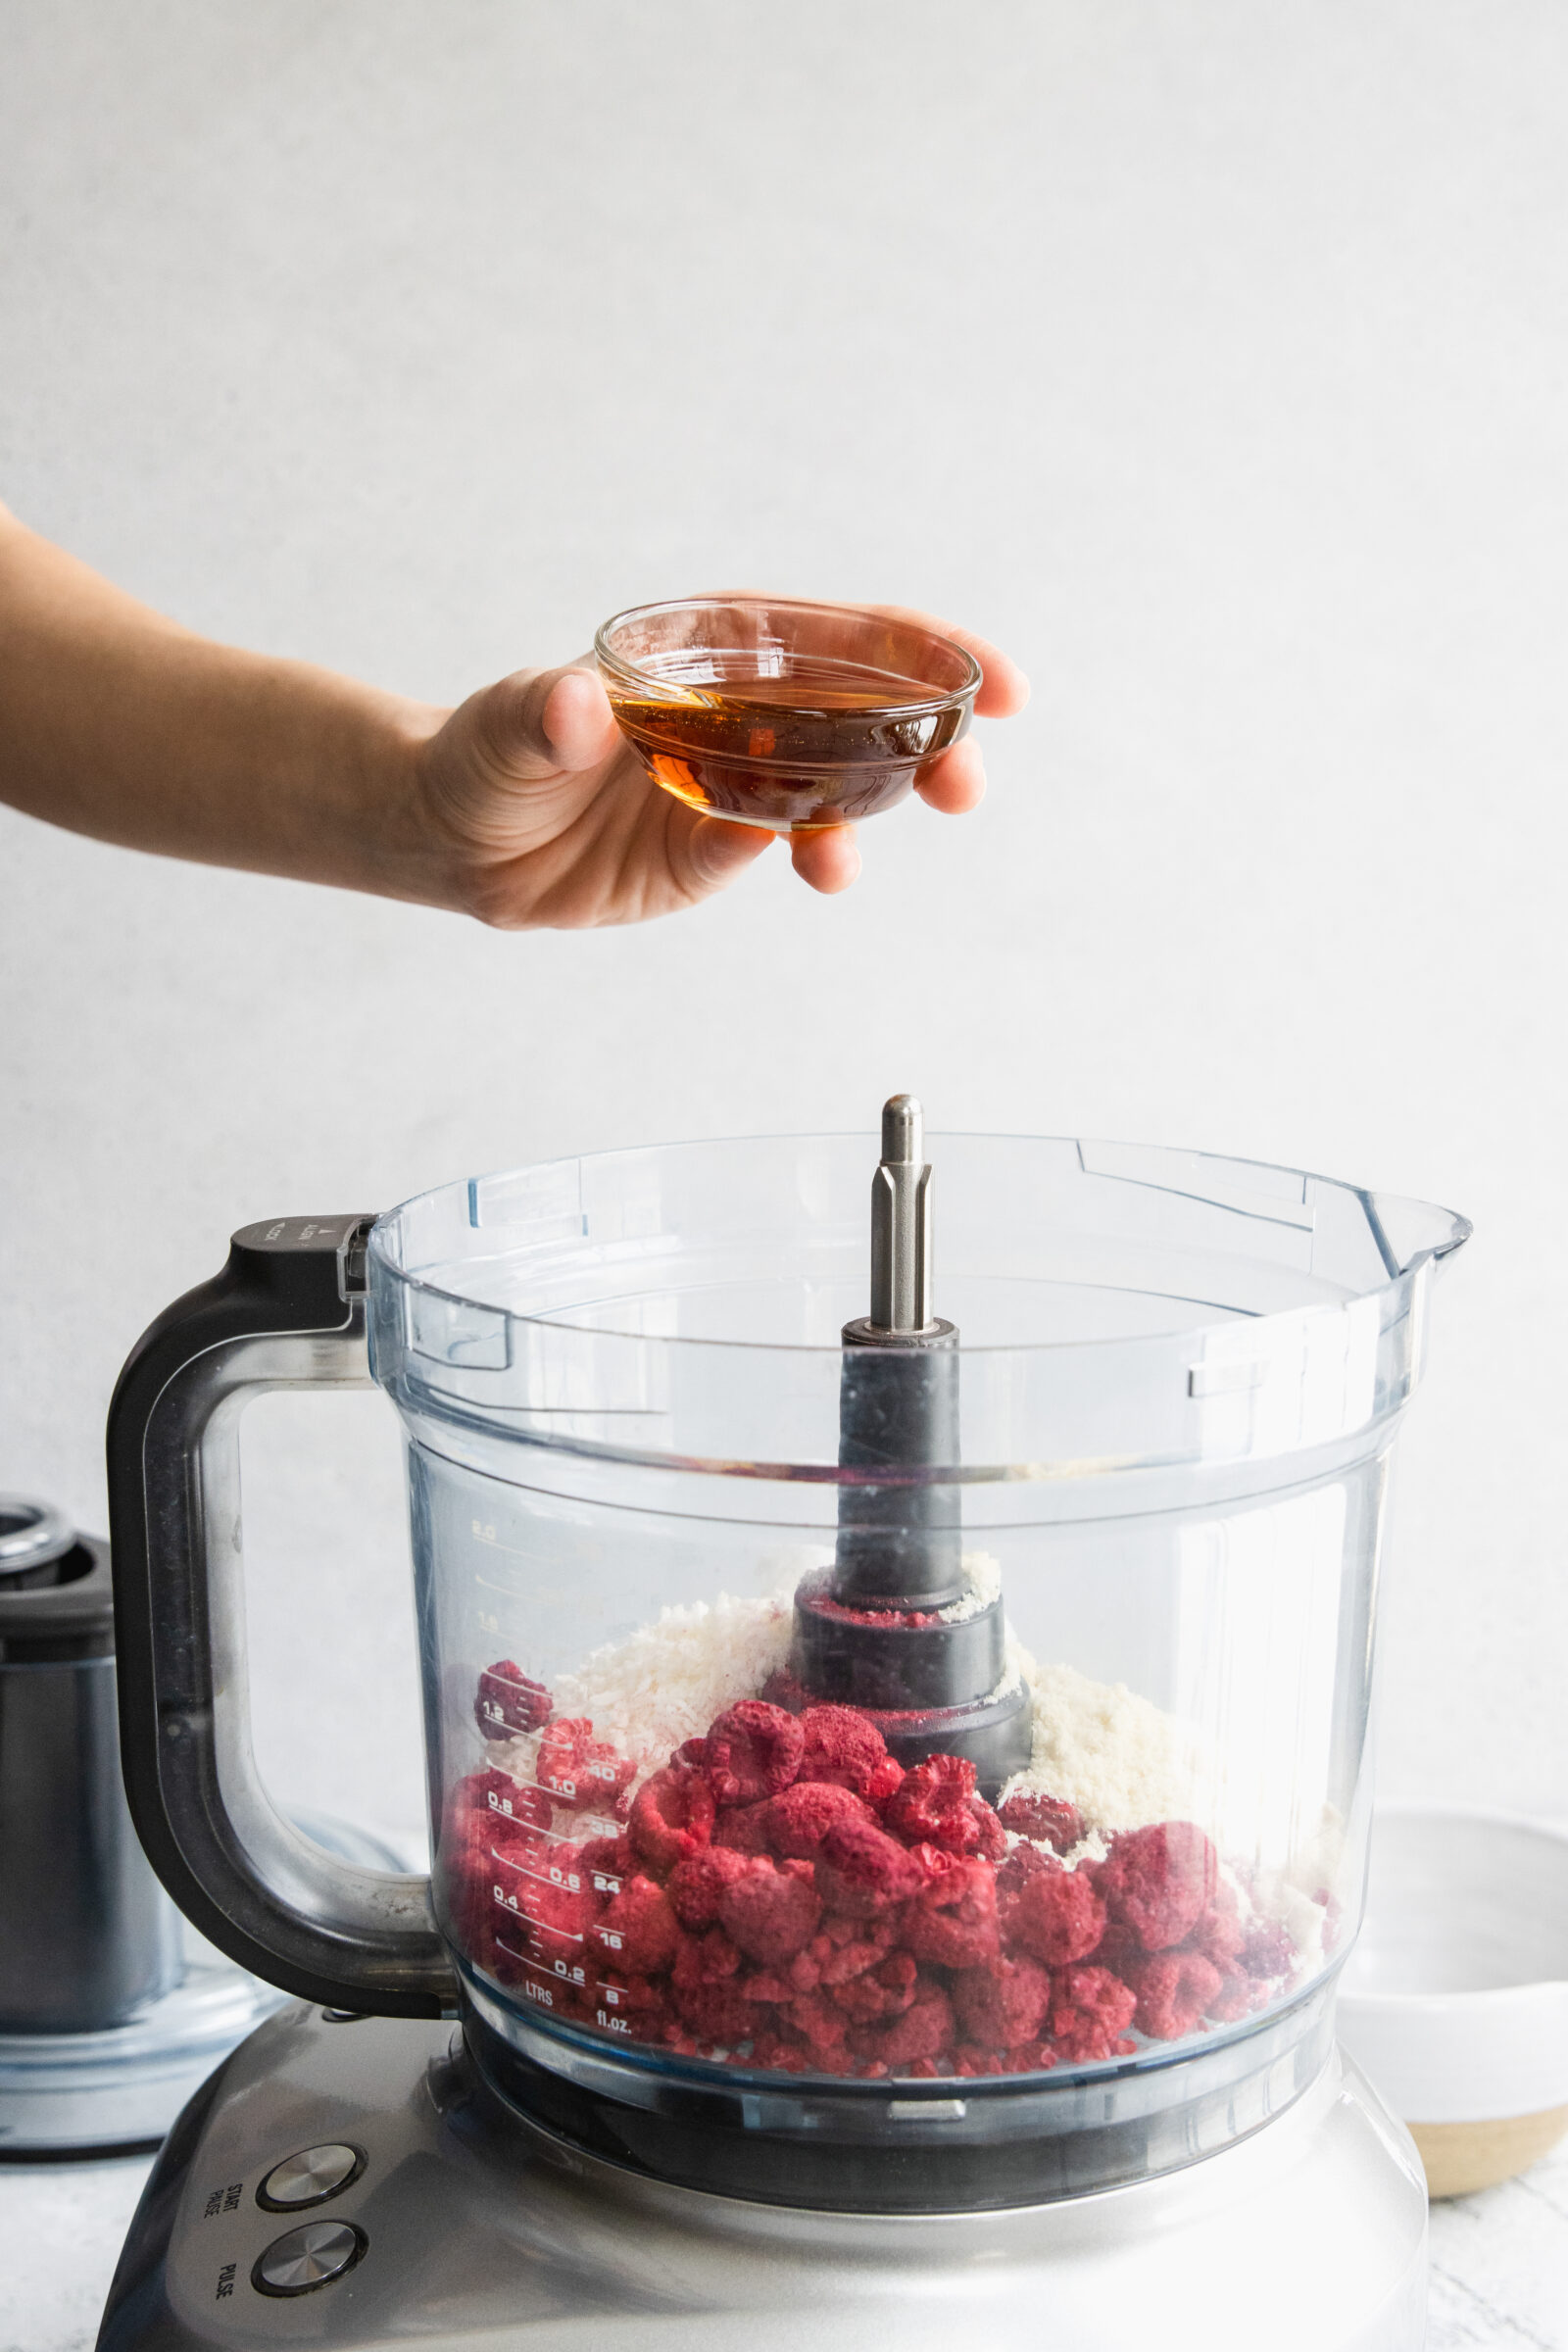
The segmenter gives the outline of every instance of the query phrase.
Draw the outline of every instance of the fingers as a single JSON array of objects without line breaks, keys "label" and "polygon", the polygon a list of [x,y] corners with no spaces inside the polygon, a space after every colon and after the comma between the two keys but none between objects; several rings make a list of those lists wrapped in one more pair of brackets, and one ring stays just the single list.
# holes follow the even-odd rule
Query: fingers
[{"label": "fingers", "polygon": [[702,815],[693,823],[685,845],[690,886],[697,896],[722,888],[760,855],[775,838],[772,831]]},{"label": "fingers", "polygon": [[981,749],[969,736],[930,762],[916,774],[915,792],[928,806],[946,814],[963,814],[975,808],[983,798],[986,786]]},{"label": "fingers", "polygon": [[[770,830],[739,824],[730,820],[701,817],[693,823],[685,845],[688,884],[695,897],[722,888],[779,837]],[[788,836],[794,871],[810,887],[823,895],[835,895],[850,886],[860,874],[861,861],[853,827],[845,825]]]},{"label": "fingers", "polygon": [[974,707],[977,715],[1002,717],[1014,714],[1025,707],[1030,693],[1028,678],[1018,665],[1005,654],[977,633],[918,610],[889,606],[874,606],[865,608],[884,616],[936,631],[961,645],[980,664],[983,674]]},{"label": "fingers", "polygon": [[946,630],[981,663],[983,677],[974,706],[977,715],[1002,717],[1014,715],[1024,708],[1030,697],[1029,680],[1019,665],[1004,653],[977,635],[956,626]]},{"label": "fingers", "polygon": [[616,746],[617,733],[604,687],[597,676],[578,665],[536,673],[520,673],[501,681],[472,702],[486,754],[496,766],[517,781],[526,781],[592,768],[607,760]]},{"label": "fingers", "polygon": [[861,861],[853,827],[846,825],[790,835],[792,863],[798,876],[822,895],[835,895],[854,883],[861,871]]}]

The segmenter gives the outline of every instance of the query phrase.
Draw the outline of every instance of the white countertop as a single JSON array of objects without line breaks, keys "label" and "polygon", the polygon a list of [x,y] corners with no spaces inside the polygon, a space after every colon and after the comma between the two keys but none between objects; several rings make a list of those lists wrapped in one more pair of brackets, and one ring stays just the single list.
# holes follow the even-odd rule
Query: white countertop
[{"label": "white countertop", "polygon": [[[1433,2208],[1430,2352],[1568,2352],[1568,2146],[1567,2141],[1518,2180]],[[140,2158],[122,2162],[0,2167],[0,2352],[91,2352],[108,2282],[151,2160]]]},{"label": "white countertop", "polygon": [[1568,2144],[1566,2140],[1526,2174],[1476,2195],[1446,2201],[1432,2208],[1429,2352],[1466,2352],[1472,2347],[1508,2352],[1568,2352]]}]

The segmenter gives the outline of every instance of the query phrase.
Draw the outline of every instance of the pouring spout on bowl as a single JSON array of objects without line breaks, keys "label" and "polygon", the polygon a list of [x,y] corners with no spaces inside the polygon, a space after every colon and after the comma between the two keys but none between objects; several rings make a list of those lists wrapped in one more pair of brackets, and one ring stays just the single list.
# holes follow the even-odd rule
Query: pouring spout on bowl
[{"label": "pouring spout on bowl", "polygon": [[1474,1230],[1470,1219],[1433,1203],[1384,1192],[1370,1192],[1360,1195],[1368,1224],[1392,1280],[1408,1274],[1423,1262],[1444,1260],[1469,1241]]}]

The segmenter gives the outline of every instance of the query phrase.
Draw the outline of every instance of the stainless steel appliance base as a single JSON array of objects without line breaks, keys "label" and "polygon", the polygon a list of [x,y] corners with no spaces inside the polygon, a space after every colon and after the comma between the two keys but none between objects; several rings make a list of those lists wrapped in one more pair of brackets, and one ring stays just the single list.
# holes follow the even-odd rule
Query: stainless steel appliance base
[{"label": "stainless steel appliance base", "polygon": [[98,2352],[249,2352],[297,2344],[396,2352],[992,2352],[1002,2343],[1073,2352],[1418,2352],[1425,2340],[1427,2198],[1414,2148],[1350,2064],[1336,2056],[1293,2108],[1234,2147],[1152,2180],[1046,2205],[968,2215],[863,2217],[752,2204],[669,2186],[575,2152],[495,2113],[449,2025],[357,2018],[293,2004],[250,2035],[184,2113],[151,2178],[112,2288]]},{"label": "stainless steel appliance base", "polygon": [[0,2034],[0,2159],[19,2159],[158,2145],[182,2108],[224,2054],[279,2004],[274,1989],[214,1955],[186,1969],[182,1982],[126,2025],[93,2033]]}]

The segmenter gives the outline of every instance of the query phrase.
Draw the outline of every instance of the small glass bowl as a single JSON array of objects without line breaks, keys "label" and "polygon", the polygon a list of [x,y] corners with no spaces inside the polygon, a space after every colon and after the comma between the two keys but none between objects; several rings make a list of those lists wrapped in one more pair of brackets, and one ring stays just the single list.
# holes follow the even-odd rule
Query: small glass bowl
[{"label": "small glass bowl", "polygon": [[653,779],[675,798],[711,815],[785,832],[820,829],[880,812],[907,797],[919,768],[966,733],[982,671],[966,650],[932,629],[852,608],[742,595],[662,602],[621,612],[599,628],[594,649],[617,723]]}]

